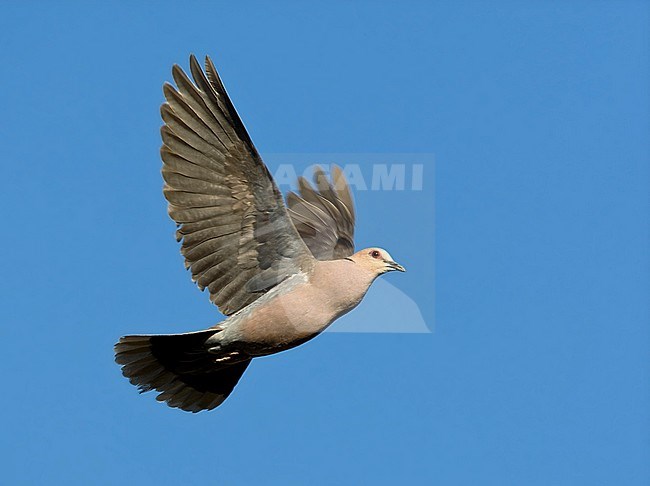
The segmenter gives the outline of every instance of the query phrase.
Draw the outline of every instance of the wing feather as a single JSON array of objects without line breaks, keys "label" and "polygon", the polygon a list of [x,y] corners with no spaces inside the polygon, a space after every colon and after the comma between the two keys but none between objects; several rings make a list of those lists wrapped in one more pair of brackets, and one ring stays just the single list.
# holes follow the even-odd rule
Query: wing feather
[{"label": "wing feather", "polygon": [[[179,66],[173,66],[172,75],[176,86],[167,83],[162,87],[166,101],[160,109],[163,121],[161,157],[163,161],[164,194],[168,202],[168,213],[178,226],[176,234],[186,266],[201,290],[208,288],[211,299],[226,316],[238,311],[258,298],[262,293],[291,275],[311,268],[314,260],[291,220],[281,194],[254,146],[226,92],[211,60],[207,57],[204,73],[195,57],[190,56],[191,80]],[[269,288],[260,289],[248,282],[258,282],[262,275]]]},{"label": "wing feather", "polygon": [[353,200],[349,187],[341,169],[337,166],[332,166],[331,183],[321,168],[317,167],[314,172],[314,187],[307,179],[300,177],[298,181],[298,187],[299,193],[290,192],[287,196],[287,203],[292,221],[314,257],[320,260],[330,260],[348,257],[354,253],[354,232],[355,216]]}]

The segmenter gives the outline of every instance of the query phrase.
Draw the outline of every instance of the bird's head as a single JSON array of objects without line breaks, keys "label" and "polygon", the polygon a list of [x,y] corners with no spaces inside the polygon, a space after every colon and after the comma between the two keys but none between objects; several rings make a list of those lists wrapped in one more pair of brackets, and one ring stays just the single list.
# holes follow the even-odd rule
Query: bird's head
[{"label": "bird's head", "polygon": [[386,250],[379,248],[367,248],[360,251],[351,256],[350,259],[375,275],[380,275],[392,271],[397,271],[406,272],[405,268],[399,264],[395,262],[388,252]]}]

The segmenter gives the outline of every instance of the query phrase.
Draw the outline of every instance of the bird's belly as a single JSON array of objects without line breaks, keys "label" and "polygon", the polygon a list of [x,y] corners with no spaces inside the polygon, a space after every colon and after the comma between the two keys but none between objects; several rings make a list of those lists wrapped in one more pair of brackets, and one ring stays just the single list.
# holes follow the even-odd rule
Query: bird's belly
[{"label": "bird's belly", "polygon": [[286,295],[278,296],[265,304],[253,309],[240,319],[236,326],[237,346],[253,356],[268,355],[289,349],[299,345],[315,337],[327,327],[336,319],[356,306],[363,296],[347,296],[342,299],[335,294],[315,288],[307,292],[301,292],[298,296]]}]

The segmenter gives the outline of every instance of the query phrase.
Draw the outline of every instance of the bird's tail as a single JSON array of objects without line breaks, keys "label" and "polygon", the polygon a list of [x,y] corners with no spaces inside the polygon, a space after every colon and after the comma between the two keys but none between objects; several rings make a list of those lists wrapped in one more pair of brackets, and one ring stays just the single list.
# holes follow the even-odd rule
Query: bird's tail
[{"label": "bird's tail", "polygon": [[204,343],[215,331],[215,329],[190,333],[169,335],[135,335],[122,337],[115,346],[115,360],[122,368],[122,373],[134,385],[138,387],[141,393],[152,390],[160,392],[156,400],[166,402],[169,406],[192,412],[213,409],[223,402],[231,392],[250,363],[251,358],[230,364],[220,364],[218,360],[219,356],[209,353]]}]

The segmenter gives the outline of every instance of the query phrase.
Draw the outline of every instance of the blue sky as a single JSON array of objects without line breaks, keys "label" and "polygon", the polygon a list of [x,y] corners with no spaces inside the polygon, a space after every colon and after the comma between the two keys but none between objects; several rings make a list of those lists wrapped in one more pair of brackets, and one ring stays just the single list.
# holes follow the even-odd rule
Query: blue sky
[{"label": "blue sky", "polygon": [[[648,205],[650,109],[649,7],[647,2],[460,2],[455,2],[201,3],[12,3],[4,5],[0,23],[2,190],[5,232],[2,244],[0,351],[3,355],[0,450],[5,484],[240,484],[641,485],[650,482],[649,305]],[[358,191],[358,242],[383,246],[410,271],[383,277],[417,304],[433,333],[327,333],[295,350],[254,362],[228,401],[214,412],[190,415],[159,405],[151,396],[138,396],[113,363],[112,345],[122,333],[179,332],[214,324],[220,316],[185,273],[161,192],[159,145],[161,88],[174,62],[186,66],[189,53],[212,55],[259,151],[269,154],[386,154],[434,154],[422,191]]]}]

